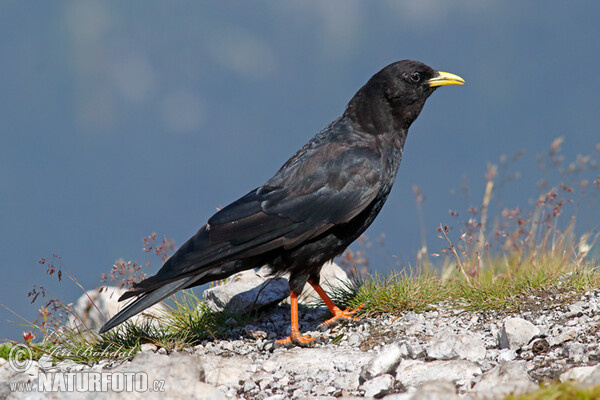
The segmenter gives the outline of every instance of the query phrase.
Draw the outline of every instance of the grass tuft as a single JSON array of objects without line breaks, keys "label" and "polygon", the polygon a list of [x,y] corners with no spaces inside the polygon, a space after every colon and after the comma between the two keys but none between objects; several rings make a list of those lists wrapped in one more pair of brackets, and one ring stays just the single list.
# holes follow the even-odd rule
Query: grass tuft
[{"label": "grass tuft", "polygon": [[546,400],[550,399],[571,400],[594,400],[600,398],[600,386],[590,387],[583,387],[572,382],[558,382],[547,385],[543,383],[538,390],[528,393],[515,396],[516,395],[510,395],[505,398],[505,400]]}]

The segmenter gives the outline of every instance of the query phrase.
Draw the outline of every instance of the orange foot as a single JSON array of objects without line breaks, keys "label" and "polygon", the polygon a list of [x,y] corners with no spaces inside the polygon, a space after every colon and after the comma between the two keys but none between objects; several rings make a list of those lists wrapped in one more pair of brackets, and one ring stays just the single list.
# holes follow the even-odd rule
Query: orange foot
[{"label": "orange foot", "polygon": [[292,330],[290,335],[288,338],[282,339],[276,341],[277,344],[287,346],[296,345],[302,347],[308,347],[313,345],[316,338],[313,338],[308,335],[301,335],[297,330]]},{"label": "orange foot", "polygon": [[333,317],[327,320],[320,324],[320,328],[328,328],[337,323],[341,320],[345,320],[358,321],[361,319],[353,316],[355,314],[365,306],[362,304],[354,310],[345,309],[347,310],[341,310],[336,306],[332,311]]}]

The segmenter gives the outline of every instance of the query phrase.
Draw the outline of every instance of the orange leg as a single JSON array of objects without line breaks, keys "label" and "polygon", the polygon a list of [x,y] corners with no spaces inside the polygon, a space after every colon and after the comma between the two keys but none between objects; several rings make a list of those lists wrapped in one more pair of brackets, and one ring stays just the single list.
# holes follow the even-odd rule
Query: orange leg
[{"label": "orange leg", "polygon": [[299,331],[298,306],[298,298],[297,294],[292,290],[290,295],[291,309],[291,333],[289,337],[285,339],[277,340],[277,344],[295,344],[301,346],[306,346],[310,344],[316,339],[306,335],[301,335]]},{"label": "orange leg", "polygon": [[364,307],[364,303],[354,310],[349,310],[347,309],[342,311],[340,308],[335,305],[320,285],[316,284],[311,280],[308,281],[314,289],[324,301],[333,316],[333,317],[327,320],[320,325],[327,326],[341,319],[352,320],[357,321],[361,319],[353,317],[351,316]]}]

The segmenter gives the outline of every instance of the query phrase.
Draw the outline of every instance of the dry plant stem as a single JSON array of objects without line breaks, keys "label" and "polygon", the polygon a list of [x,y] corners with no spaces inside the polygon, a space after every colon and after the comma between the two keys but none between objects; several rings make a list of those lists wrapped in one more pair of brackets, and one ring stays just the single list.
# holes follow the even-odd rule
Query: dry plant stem
[{"label": "dry plant stem", "polygon": [[491,200],[491,196],[494,185],[494,181],[493,179],[496,174],[496,166],[490,166],[487,176],[488,177],[486,187],[482,204],[481,209],[480,229],[478,243],[479,253],[483,250],[485,243],[485,230],[487,222],[488,210],[489,204]]},{"label": "dry plant stem", "polygon": [[457,266],[458,266],[461,272],[467,281],[467,282],[471,283],[473,281],[465,271],[459,256],[454,245],[447,235],[446,230],[444,227],[440,225],[440,230],[449,244],[452,251],[455,257],[457,262]]},{"label": "dry plant stem", "polygon": [[427,245],[425,224],[424,221],[422,204],[424,197],[421,195],[420,190],[416,185],[413,185],[413,191],[415,195],[416,205],[420,231],[421,237],[421,247],[417,254],[417,260],[423,265],[429,266],[429,262],[427,252]]}]

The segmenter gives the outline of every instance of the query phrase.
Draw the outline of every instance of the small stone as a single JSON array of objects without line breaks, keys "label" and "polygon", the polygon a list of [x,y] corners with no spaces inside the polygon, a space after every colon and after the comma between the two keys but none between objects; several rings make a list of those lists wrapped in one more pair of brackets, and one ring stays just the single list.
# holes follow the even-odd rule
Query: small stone
[{"label": "small stone", "polygon": [[395,343],[384,347],[380,353],[374,357],[362,368],[360,376],[362,381],[368,381],[380,375],[390,373],[395,370],[402,359],[402,350],[400,344]]},{"label": "small stone", "polygon": [[530,379],[526,369],[526,363],[522,361],[517,362],[511,361],[500,364],[484,374],[478,383],[474,386],[473,390],[476,394],[478,398],[489,399],[503,398],[509,394],[517,395],[531,391],[537,387],[534,382]]},{"label": "small stone", "polygon": [[415,360],[405,360],[399,366],[396,371],[396,377],[401,384],[406,387],[418,387],[425,382],[433,380],[445,380],[454,382],[460,385],[467,385],[474,381],[476,377],[482,374],[481,368],[473,362],[465,360],[433,361],[426,362]]},{"label": "small stone", "polygon": [[258,368],[258,366],[254,364],[251,364],[247,366],[246,371],[247,372],[253,373],[257,372]]},{"label": "small stone", "polygon": [[582,382],[582,385],[586,387],[596,387],[600,385],[600,367],[596,365],[589,375],[587,375]]},{"label": "small stone", "polygon": [[504,320],[499,335],[499,342],[500,348],[509,348],[513,350],[517,350],[523,346],[527,345],[533,337],[540,334],[540,330],[530,322],[521,318],[509,317]]},{"label": "small stone", "polygon": [[257,340],[259,339],[266,340],[268,336],[266,332],[261,330],[255,329],[249,329],[247,326],[244,330],[245,333],[250,337]]},{"label": "small stone", "polygon": [[450,382],[446,381],[431,381],[425,383],[416,390],[410,399],[413,400],[455,400],[459,399],[456,389],[455,385]]},{"label": "small stone", "polygon": [[304,393],[310,393],[312,389],[315,385],[314,382],[308,381],[304,381],[300,383],[300,387]]},{"label": "small stone", "polygon": [[369,398],[372,397],[379,398],[389,393],[394,383],[394,377],[389,374],[383,374],[373,379],[366,381],[360,388],[365,391],[365,397]]},{"label": "small stone", "polygon": [[[155,352],[159,349],[158,348],[155,344],[149,343],[143,343],[140,347],[140,351],[145,352]],[[166,350],[165,353],[166,355]]]},{"label": "small stone", "polygon": [[532,347],[532,351],[535,355],[539,355],[545,353],[549,350],[549,344],[547,340],[545,339],[538,339],[533,342]]},{"label": "small stone", "polygon": [[409,344],[407,345],[408,355],[411,359],[416,359],[425,357],[426,353],[425,349],[422,345],[418,343],[413,343],[415,344]]},{"label": "small stone", "polygon": [[265,399],[266,400],[283,400],[285,399],[285,395],[281,394],[277,394],[270,396]]},{"label": "small stone", "polygon": [[256,387],[256,383],[254,381],[250,380],[246,382],[245,382],[243,386],[243,388],[244,392],[248,392],[255,388]]},{"label": "small stone", "polygon": [[517,358],[517,354],[515,350],[507,349],[501,349],[498,354],[497,360],[500,362],[511,361]]},{"label": "small stone", "polygon": [[444,329],[437,333],[431,341],[427,350],[427,358],[432,359],[447,360],[460,358],[472,361],[479,361],[485,358],[486,350],[482,340],[478,337],[472,334],[460,333],[456,333],[451,329]]},{"label": "small stone", "polygon": [[598,367],[596,366],[584,366],[580,367],[575,367],[568,370],[562,373],[559,378],[561,382],[566,382],[570,380],[581,382],[588,378]]},{"label": "small stone", "polygon": [[587,354],[586,355],[587,345],[577,342],[566,343],[566,348],[568,355],[569,359],[576,363],[586,362]]},{"label": "small stone", "polygon": [[355,333],[351,334],[350,334],[348,338],[348,345],[355,347],[361,344],[362,338],[359,334]]}]

